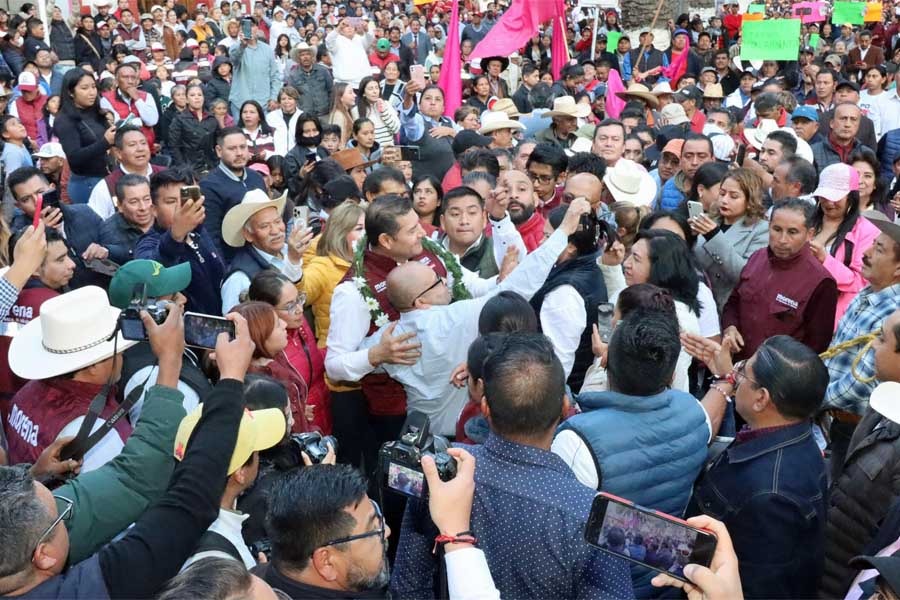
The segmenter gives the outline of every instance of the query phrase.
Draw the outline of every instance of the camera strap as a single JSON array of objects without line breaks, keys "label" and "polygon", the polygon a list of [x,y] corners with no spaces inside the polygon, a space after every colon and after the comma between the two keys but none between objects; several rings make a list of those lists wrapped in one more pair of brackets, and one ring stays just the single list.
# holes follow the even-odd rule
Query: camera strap
[{"label": "camera strap", "polygon": [[153,366],[144,381],[129,393],[110,416],[92,433],[94,425],[105,407],[111,384],[106,384],[92,400],[87,413],[74,440],[61,449],[60,460],[74,459],[82,460],[85,454],[93,448],[128,412],[142,395],[153,372]]}]

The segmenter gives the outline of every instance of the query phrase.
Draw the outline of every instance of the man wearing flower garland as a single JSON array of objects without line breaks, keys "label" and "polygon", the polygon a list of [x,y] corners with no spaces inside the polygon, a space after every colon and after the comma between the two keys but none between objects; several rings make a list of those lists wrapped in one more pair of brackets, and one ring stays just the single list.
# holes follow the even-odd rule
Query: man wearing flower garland
[{"label": "man wearing flower garland", "polygon": [[466,299],[486,294],[497,285],[496,278],[484,279],[460,266],[459,262],[442,246],[426,238],[410,199],[403,196],[387,195],[378,198],[368,207],[366,215],[366,237],[362,239],[347,276],[335,289],[331,305],[331,323],[327,340],[326,371],[331,381],[361,381],[368,410],[368,419],[360,406],[333,406],[333,413],[355,414],[356,418],[335,419],[335,434],[339,439],[359,437],[371,423],[379,443],[396,438],[405,419],[406,411],[406,396],[401,385],[384,373],[372,373],[383,364],[412,365],[421,357],[419,344],[412,334],[394,335],[392,326],[385,331],[376,345],[362,349],[363,340],[381,327],[399,318],[399,312],[388,300],[386,279],[389,272],[399,264],[415,260],[431,268],[438,276],[446,279],[454,300]]}]

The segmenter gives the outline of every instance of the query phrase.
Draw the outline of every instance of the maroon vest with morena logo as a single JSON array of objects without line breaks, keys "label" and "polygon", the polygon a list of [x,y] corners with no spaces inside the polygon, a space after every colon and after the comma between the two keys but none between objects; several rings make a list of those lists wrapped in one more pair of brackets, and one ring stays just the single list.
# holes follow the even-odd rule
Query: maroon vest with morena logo
[{"label": "maroon vest with morena logo", "polygon": [[[406,411],[406,395],[402,385],[391,378],[385,373],[372,373],[362,378],[361,385],[370,415],[387,416],[405,415]],[[397,266],[397,262],[389,257],[377,254],[367,249],[364,254],[363,266],[366,282],[379,304],[381,311],[385,313],[391,321],[397,321],[400,315],[387,298],[387,288],[386,279],[391,270]],[[437,256],[428,251],[424,252],[412,259],[430,267],[440,276],[446,278],[447,273],[446,267]],[[350,281],[357,274],[351,267],[342,281]],[[367,335],[372,335],[380,328],[370,319],[370,327]]]}]

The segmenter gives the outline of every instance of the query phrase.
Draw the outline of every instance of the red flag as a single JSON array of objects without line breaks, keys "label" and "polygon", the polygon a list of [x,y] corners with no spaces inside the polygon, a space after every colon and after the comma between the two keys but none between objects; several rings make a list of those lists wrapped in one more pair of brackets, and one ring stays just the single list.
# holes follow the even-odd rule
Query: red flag
[{"label": "red flag", "polygon": [[444,91],[445,109],[444,114],[452,118],[455,111],[462,103],[461,59],[460,48],[459,17],[459,0],[453,0],[450,23],[439,80],[439,87]]},{"label": "red flag", "polygon": [[566,41],[565,29],[563,24],[564,16],[558,15],[553,19],[553,26],[551,44],[551,57],[552,61],[551,70],[554,80],[558,80],[563,67],[568,63],[570,58],[568,47]]},{"label": "red flag", "polygon": [[[477,45],[472,53],[470,58],[484,58],[494,56],[508,56],[524,46],[528,41],[539,29],[540,24],[558,17],[565,17],[565,9],[564,0],[514,0],[509,8],[491,29],[482,41]],[[551,52],[556,55],[555,47],[557,35],[553,33],[554,46]],[[561,43],[565,44],[564,30]]]},{"label": "red flag", "polygon": [[626,91],[618,71],[614,69],[610,69],[608,74],[605,101],[605,113],[608,118],[618,119],[626,103],[626,102],[617,95],[617,93]]},{"label": "red flag", "polygon": [[[662,75],[671,81],[673,85],[677,85],[677,81],[685,72],[690,51],[690,35],[686,35],[685,30],[679,30],[685,33],[685,47],[677,58],[667,67],[662,67],[661,71]],[[678,35],[677,30],[675,35]]]}]

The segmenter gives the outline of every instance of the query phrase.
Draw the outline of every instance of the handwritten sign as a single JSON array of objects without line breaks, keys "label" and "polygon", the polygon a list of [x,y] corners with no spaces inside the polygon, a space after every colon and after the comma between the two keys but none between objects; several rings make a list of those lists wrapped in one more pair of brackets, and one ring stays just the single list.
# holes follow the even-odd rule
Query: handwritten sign
[{"label": "handwritten sign", "polygon": [[801,19],[773,19],[761,21],[744,21],[742,28],[741,60],[797,60],[799,50]]},{"label": "handwritten sign", "polygon": [[860,25],[865,22],[864,18],[867,7],[865,3],[859,2],[837,1],[834,2],[831,22],[836,25],[851,24],[856,25]]},{"label": "handwritten sign", "polygon": [[807,1],[803,2],[792,4],[792,14],[793,18],[800,18],[804,24],[826,21],[827,3],[820,1]]}]

